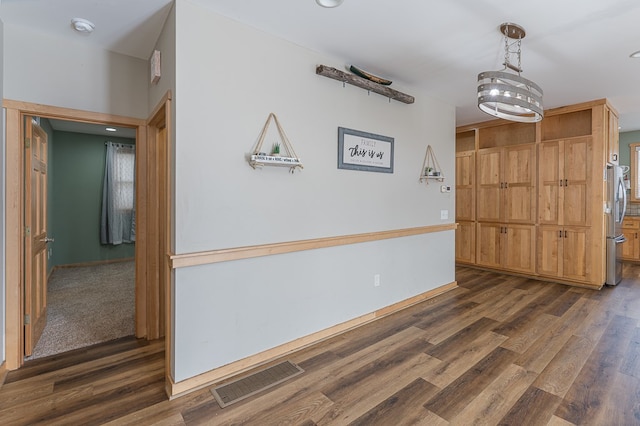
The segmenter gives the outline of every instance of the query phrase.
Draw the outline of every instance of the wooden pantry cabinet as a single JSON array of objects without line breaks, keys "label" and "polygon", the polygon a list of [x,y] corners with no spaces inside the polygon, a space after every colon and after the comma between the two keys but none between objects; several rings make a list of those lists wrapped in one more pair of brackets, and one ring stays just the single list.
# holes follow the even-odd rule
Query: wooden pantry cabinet
[{"label": "wooden pantry cabinet", "polygon": [[538,216],[537,273],[542,276],[587,286],[600,288],[604,284],[606,271],[604,214],[605,190],[604,174],[608,159],[612,157],[608,140],[612,135],[609,129],[610,117],[614,112],[606,102],[595,102],[590,104],[559,108],[550,112],[541,123],[541,139],[538,151],[539,160],[538,177]]},{"label": "wooden pantry cabinet", "polygon": [[536,175],[535,124],[521,123],[502,123],[498,125],[478,129],[476,217],[476,265],[523,273],[535,273],[535,191]]},{"label": "wooden pantry cabinet", "polygon": [[[473,169],[471,153],[475,153],[475,200],[468,194],[474,186],[460,186],[463,193],[455,199],[464,206],[456,206],[456,217],[459,225],[456,237],[456,261],[485,268],[515,272],[533,277],[599,289],[605,282],[605,236],[603,207],[605,198],[604,172],[607,162],[616,163],[618,158],[617,112],[604,99],[545,111],[545,117],[541,123],[517,123],[497,120],[458,127],[456,140],[457,166],[469,171]],[[473,239],[470,235],[475,229],[475,253],[470,249]]]},{"label": "wooden pantry cabinet", "polygon": [[475,132],[458,133],[456,137],[456,189],[456,218],[457,226],[455,236],[455,258],[458,263],[475,264],[476,228],[475,216],[476,208],[476,154],[475,150],[476,144]]}]

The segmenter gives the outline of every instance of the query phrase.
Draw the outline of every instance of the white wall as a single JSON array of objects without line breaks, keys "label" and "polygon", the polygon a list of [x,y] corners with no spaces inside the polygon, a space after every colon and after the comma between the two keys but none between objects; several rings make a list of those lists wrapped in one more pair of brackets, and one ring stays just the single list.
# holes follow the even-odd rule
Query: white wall
[{"label": "white wall", "polygon": [[[5,25],[1,33],[0,72],[0,98],[9,99],[75,109],[140,118],[148,118],[148,68],[147,61],[111,52],[98,50],[82,43],[46,36],[38,32],[19,27]],[[4,288],[0,294],[0,328],[2,335],[2,360],[5,352],[5,293]],[[5,173],[3,167],[0,174],[0,186],[4,189],[4,179]],[[4,205],[0,205],[0,219],[4,227]],[[0,160],[4,161],[4,139],[2,149]],[[3,245],[0,257],[3,263],[5,258]],[[2,265],[2,282],[4,286],[4,265]],[[4,229],[0,239],[4,241]],[[0,128],[1,132],[4,137],[4,128]]]},{"label": "white wall", "polygon": [[148,72],[147,61],[90,47],[80,41],[76,42],[66,39],[47,36],[32,30],[20,27],[5,25],[4,74],[4,97],[10,99],[102,113],[108,113],[139,118],[147,118],[148,86]]},{"label": "white wall", "polygon": [[[392,87],[417,97],[414,104],[406,105],[314,74],[318,63],[343,69],[346,59],[329,58],[207,11],[188,0],[176,1],[175,235],[175,252],[182,253],[380,231],[453,222],[455,193],[440,194],[438,184],[419,184],[418,179],[427,145],[431,144],[450,186],[454,184],[455,107],[430,98],[418,88],[395,82]],[[180,269],[175,272],[173,307],[174,311],[173,376],[176,382],[454,281],[454,231]],[[337,170],[337,128],[341,126],[395,138],[394,174]],[[298,156],[302,158],[305,170],[291,174],[280,168],[251,169],[246,160],[270,111],[277,114]],[[381,286],[373,287],[373,274],[381,274]],[[440,210],[448,210],[450,219],[440,220]]]},{"label": "white wall", "polygon": [[[165,22],[161,33],[156,43],[155,48],[161,52],[161,72],[162,76],[157,84],[150,84],[149,91],[149,103],[148,107],[150,112],[154,110],[165,95],[167,91],[171,91],[172,99],[171,105],[170,132],[170,143],[176,140],[176,126],[174,125],[176,121],[176,66],[176,31],[175,24],[176,16],[174,4]],[[170,153],[172,163],[170,176],[175,176],[175,145],[171,144],[171,155]],[[175,186],[172,181],[171,188],[172,192],[170,198],[172,204],[171,211],[175,211]],[[174,340],[175,334],[173,328],[170,333],[171,339],[171,347],[175,347]],[[175,252],[175,238],[171,238],[171,251]],[[175,360],[171,357],[171,371],[174,371],[174,364]],[[176,219],[174,214],[171,218],[172,222],[171,229],[175,228],[173,221]],[[175,315],[172,309],[168,314],[173,318]],[[172,293],[169,298],[174,299],[174,295]],[[174,286],[169,290],[173,292]],[[175,324],[172,321],[171,326]]]}]

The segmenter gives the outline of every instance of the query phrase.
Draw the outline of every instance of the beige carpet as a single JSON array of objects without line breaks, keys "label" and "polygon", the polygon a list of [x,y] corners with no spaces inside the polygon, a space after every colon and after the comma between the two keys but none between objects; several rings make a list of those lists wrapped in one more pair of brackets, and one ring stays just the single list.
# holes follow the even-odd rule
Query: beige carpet
[{"label": "beige carpet", "polygon": [[47,323],[42,336],[35,348],[32,356],[26,359],[35,359],[99,343],[134,334],[134,300],[135,296],[134,261],[128,261],[102,265],[55,269],[49,281],[48,292]]}]

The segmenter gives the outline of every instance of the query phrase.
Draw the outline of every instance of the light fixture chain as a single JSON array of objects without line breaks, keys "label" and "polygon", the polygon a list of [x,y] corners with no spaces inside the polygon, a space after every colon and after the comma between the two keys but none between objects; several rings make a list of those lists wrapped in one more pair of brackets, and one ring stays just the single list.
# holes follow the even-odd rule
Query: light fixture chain
[{"label": "light fixture chain", "polygon": [[518,75],[522,74],[521,73],[522,68],[521,63],[521,38],[518,38],[517,44],[518,48],[517,54],[518,62]]},{"label": "light fixture chain", "polygon": [[507,36],[508,32],[506,30],[504,34],[505,54],[505,58],[504,63],[505,69],[509,66],[510,62],[509,44],[508,35]]}]

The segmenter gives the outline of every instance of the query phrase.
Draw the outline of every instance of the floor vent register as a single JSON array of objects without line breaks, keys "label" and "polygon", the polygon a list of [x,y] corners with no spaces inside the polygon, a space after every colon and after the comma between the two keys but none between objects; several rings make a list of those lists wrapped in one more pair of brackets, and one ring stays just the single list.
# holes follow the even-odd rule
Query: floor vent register
[{"label": "floor vent register", "polygon": [[286,361],[256,372],[252,374],[217,387],[211,391],[221,408],[223,408],[265,390],[277,385],[304,372],[304,370],[290,361]]}]

